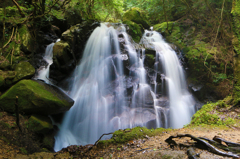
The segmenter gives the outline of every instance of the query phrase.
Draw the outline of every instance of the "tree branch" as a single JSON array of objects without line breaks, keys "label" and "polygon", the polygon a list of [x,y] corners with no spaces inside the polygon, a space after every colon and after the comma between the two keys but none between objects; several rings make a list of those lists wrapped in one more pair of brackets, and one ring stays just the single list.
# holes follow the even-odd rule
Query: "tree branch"
[{"label": "tree branch", "polygon": [[22,11],[20,7],[16,1],[14,0],[11,1],[17,6],[19,12],[23,19],[25,16]]}]

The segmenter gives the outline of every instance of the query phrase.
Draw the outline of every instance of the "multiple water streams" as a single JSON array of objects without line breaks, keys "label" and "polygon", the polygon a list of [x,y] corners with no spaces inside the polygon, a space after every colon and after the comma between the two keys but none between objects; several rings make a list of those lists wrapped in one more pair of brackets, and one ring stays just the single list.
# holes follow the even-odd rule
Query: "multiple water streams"
[{"label": "multiple water streams", "polygon": [[[108,24],[101,24],[101,26],[96,28],[90,37],[86,45],[83,56],[81,60],[72,75],[73,80],[69,89],[70,95],[75,102],[74,106],[66,113],[62,123],[59,127],[59,131],[55,138],[55,145],[54,150],[58,151],[70,145],[84,145],[93,143],[104,133],[108,133],[120,129],[131,128],[137,126],[145,126],[150,128],[165,127],[179,128],[190,122],[191,117],[195,111],[195,102],[192,96],[187,89],[183,69],[174,50],[165,42],[160,34],[154,31],[148,31],[146,30],[141,40],[140,44],[135,44],[126,32],[126,28],[122,25],[113,27]],[[150,48],[155,50],[155,60],[153,68],[145,65],[146,58],[150,56],[146,51]],[[39,77],[43,74],[44,77],[49,77],[47,71],[43,71],[44,73],[39,73]]]}]

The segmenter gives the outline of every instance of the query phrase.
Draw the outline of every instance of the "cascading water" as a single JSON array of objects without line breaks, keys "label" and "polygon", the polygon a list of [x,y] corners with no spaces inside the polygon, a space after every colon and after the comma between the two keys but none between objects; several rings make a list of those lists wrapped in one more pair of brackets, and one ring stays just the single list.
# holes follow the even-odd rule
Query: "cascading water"
[{"label": "cascading water", "polygon": [[[120,123],[113,128],[110,126],[111,124],[109,120],[120,111],[122,105],[124,105],[123,84],[121,79],[123,75],[121,57],[117,34],[113,27],[108,27],[104,24],[101,24],[101,27],[97,27],[91,35],[88,41],[81,61],[74,73],[74,82],[73,82],[70,96],[75,100],[75,104],[66,114],[62,125],[58,134],[55,138],[56,140],[54,149],[57,151],[64,147],[74,144],[80,144],[84,145],[90,143],[94,143],[103,133],[118,129],[120,128]],[[113,80],[115,80],[117,86],[115,91],[108,88]],[[114,96],[109,92],[114,91]],[[112,102],[117,99],[117,102]]]},{"label": "cascading water", "polygon": [[[50,44],[46,47],[45,53],[43,58],[48,64],[45,68],[45,66],[40,67],[40,68],[37,73],[37,75],[33,78],[36,79],[40,79],[45,81],[46,83],[51,84],[53,83],[49,80],[49,70],[50,66],[53,62],[53,47],[55,44],[56,43],[52,43]],[[59,38],[56,42],[60,41],[60,40]]]},{"label": "cascading water", "polygon": [[[157,73],[154,74],[153,82],[155,86],[149,84],[148,70],[146,70],[144,65],[145,55],[145,49],[138,45],[132,44],[130,38],[123,25],[115,29],[108,24],[101,24],[101,26],[96,28],[90,37],[84,51],[83,57],[73,73],[73,81],[68,91],[75,102],[74,106],[66,113],[62,123],[59,127],[59,131],[55,138],[55,143],[54,150],[58,152],[62,148],[71,145],[84,145],[93,143],[104,133],[108,133],[119,129],[132,128],[136,126],[157,127],[170,127],[177,128],[181,127],[185,124],[189,123],[191,117],[194,112],[194,106],[195,102],[187,90],[183,70],[175,53],[167,43],[162,39],[161,35],[153,31],[145,31],[141,43],[147,47],[155,48],[156,52],[156,63],[162,63],[162,71],[157,70],[158,68],[154,68],[154,72],[161,72],[162,84],[163,89],[167,88],[167,96],[163,92],[160,96],[157,87]],[[123,46],[126,53],[121,53],[119,43],[119,38],[121,34],[124,42]]]},{"label": "cascading water", "polygon": [[191,116],[194,114],[195,110],[195,102],[191,94],[188,92],[184,75],[184,71],[181,65],[175,52],[170,46],[170,45],[165,42],[162,37],[158,32],[154,31],[148,31],[146,30],[144,34],[142,39],[142,43],[147,47],[149,47],[153,45],[155,48],[158,59],[156,60],[160,60],[163,68],[163,76],[165,79],[167,87],[167,92],[170,103],[170,122],[169,127],[176,128],[180,128],[184,125],[189,123],[191,119]]}]

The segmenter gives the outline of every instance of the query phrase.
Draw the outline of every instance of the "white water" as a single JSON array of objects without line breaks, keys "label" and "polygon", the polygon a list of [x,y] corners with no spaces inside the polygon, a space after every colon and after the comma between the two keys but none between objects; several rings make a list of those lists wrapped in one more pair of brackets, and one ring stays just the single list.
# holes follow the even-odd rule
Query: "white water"
[{"label": "white water", "polygon": [[[128,53],[123,55],[120,51],[117,32],[113,27],[109,27],[101,23],[101,27],[97,27],[91,35],[88,41],[84,51],[83,57],[72,75],[74,79],[69,89],[70,95],[75,101],[74,106],[66,113],[62,123],[59,127],[60,130],[55,137],[55,143],[54,150],[58,151],[70,145],[81,145],[92,144],[104,133],[108,133],[119,129],[130,128],[137,126],[147,126],[147,123],[155,121],[155,127],[168,127],[179,128],[190,122],[191,117],[194,112],[194,106],[195,102],[192,96],[188,93],[183,70],[175,53],[167,43],[163,40],[161,35],[153,31],[146,31],[142,39],[142,43],[147,46],[154,46],[156,50],[156,60],[162,64],[164,70],[161,75],[163,83],[167,83],[167,97],[163,96],[159,97],[156,95],[157,91],[156,86],[153,88],[148,84],[147,75],[147,71],[144,66],[145,54],[145,49],[136,49],[127,35],[126,30],[123,26],[119,28],[125,42],[124,46]],[[131,77],[132,87],[131,101],[126,100],[126,89],[125,76]],[[123,59],[129,59],[129,75],[125,75],[123,71]],[[163,101],[169,101],[170,105],[166,107],[159,104]],[[157,84],[156,79],[156,74],[154,83]]]},{"label": "white water", "polygon": [[191,121],[191,118],[195,111],[195,102],[191,94],[188,92],[184,75],[184,71],[181,65],[175,52],[170,46],[169,44],[164,41],[162,37],[158,32],[154,31],[148,31],[146,30],[143,36],[142,42],[145,46],[149,47],[153,44],[155,48],[157,56],[161,62],[163,69],[167,86],[167,92],[170,103],[170,123],[169,127],[176,128],[180,128],[187,124]]},{"label": "white water", "polygon": [[[49,80],[49,70],[50,66],[53,62],[53,47],[55,43],[53,43],[49,44],[46,48],[45,53],[43,59],[49,64],[45,67],[43,66],[39,68],[38,73],[34,78],[35,79],[40,79],[45,81],[46,83],[51,84],[53,83]],[[60,40],[59,38],[56,42],[60,41]]]}]

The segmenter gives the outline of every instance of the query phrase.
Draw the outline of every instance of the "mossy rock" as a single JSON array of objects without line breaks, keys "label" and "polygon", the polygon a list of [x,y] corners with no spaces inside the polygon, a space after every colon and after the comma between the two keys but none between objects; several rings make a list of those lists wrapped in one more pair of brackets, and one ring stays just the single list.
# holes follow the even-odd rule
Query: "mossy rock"
[{"label": "mossy rock", "polygon": [[59,89],[56,87],[45,83],[40,81],[28,80],[22,80],[13,86],[6,92],[0,97],[0,108],[8,112],[15,113],[15,106],[16,96],[18,96],[18,104],[19,110],[21,113],[30,114],[40,114],[45,115],[56,114],[64,112],[70,109],[71,107],[74,103],[74,101]]},{"label": "mossy rock", "polygon": [[2,56],[0,56],[0,69],[3,70],[9,70],[11,67],[9,60],[5,58]]},{"label": "mossy rock", "polygon": [[70,47],[68,43],[64,41],[60,41],[56,43],[55,44],[53,48],[53,62],[60,68],[61,65],[65,65],[66,64],[71,60],[73,59],[73,58],[70,52]]},{"label": "mossy rock", "polygon": [[150,25],[149,27],[149,21],[148,23],[145,15],[143,11],[142,12],[139,8],[133,7],[135,8],[132,8],[125,12],[123,16],[123,23],[125,23],[125,21],[131,21],[137,23],[135,24],[139,24],[142,25],[145,29],[149,29]]},{"label": "mossy rock", "polygon": [[19,29],[18,33],[19,31],[19,35],[21,40],[21,49],[24,53],[29,54],[33,52],[34,52],[34,43],[33,38],[32,38],[28,28],[26,25],[24,25]]},{"label": "mossy rock", "polygon": [[29,79],[33,77],[35,73],[35,68],[28,62],[20,62],[15,68],[16,75],[13,81],[15,83],[23,79]]},{"label": "mossy rock", "polygon": [[29,130],[37,133],[46,134],[53,129],[53,126],[51,121],[49,117],[45,116],[37,115],[33,115],[29,118],[28,123],[28,128]]},{"label": "mossy rock", "polygon": [[142,30],[140,26],[134,22],[130,21],[124,21],[124,24],[128,25],[129,29],[128,32],[129,34],[136,43],[139,43],[141,39],[142,35]]},{"label": "mossy rock", "polygon": [[0,70],[0,90],[4,90],[10,87],[11,85],[12,87],[13,81],[14,77],[15,79],[16,73],[15,71],[4,71]]}]

